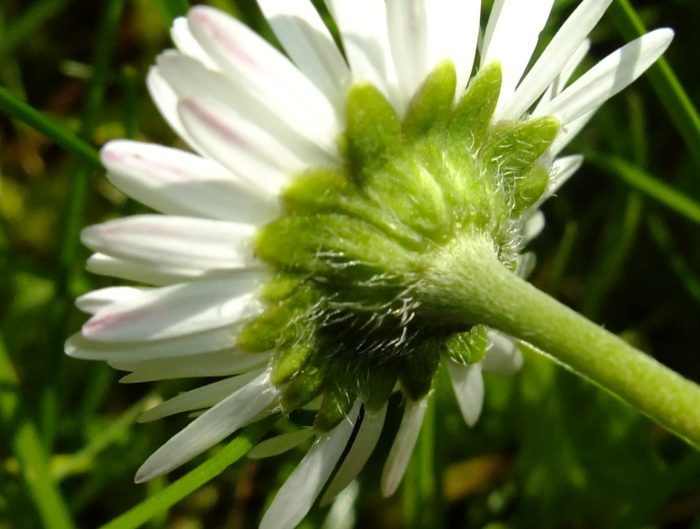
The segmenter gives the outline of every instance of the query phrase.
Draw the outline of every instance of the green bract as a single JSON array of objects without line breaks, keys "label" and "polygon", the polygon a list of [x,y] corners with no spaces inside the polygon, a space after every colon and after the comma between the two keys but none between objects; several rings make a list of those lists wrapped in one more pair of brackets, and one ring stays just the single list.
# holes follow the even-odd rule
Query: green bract
[{"label": "green bract", "polygon": [[402,121],[384,96],[373,85],[354,85],[347,95],[346,129],[340,141],[345,166],[338,168],[318,168],[297,176],[284,193],[285,214],[259,231],[255,251],[279,273],[262,294],[269,308],[242,331],[238,346],[252,352],[275,350],[272,381],[284,389],[283,404],[289,412],[321,397],[315,425],[324,431],[338,423],[358,396],[371,410],[382,406],[398,383],[407,396],[416,401],[428,392],[442,356],[464,364],[479,362],[488,345],[484,326],[446,323],[421,296],[421,283],[429,277],[436,256],[455,248],[469,248],[463,242],[477,237],[490,241],[500,261],[512,270],[518,267],[523,222],[548,185],[548,162],[540,160],[558,132],[558,122],[550,117],[491,125],[500,89],[501,69],[496,63],[484,68],[455,106],[455,71],[451,63],[444,63],[425,81]]}]

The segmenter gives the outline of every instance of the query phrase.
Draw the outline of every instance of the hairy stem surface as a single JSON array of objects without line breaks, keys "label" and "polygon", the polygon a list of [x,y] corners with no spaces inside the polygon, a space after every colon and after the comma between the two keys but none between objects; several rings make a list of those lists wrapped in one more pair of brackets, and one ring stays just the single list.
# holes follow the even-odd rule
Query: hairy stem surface
[{"label": "hairy stem surface", "polygon": [[649,356],[639,351],[620,338],[582,316],[536,288],[503,266],[497,259],[492,246],[487,240],[476,237],[460,241],[436,257],[426,284],[421,287],[434,304],[436,313],[454,322],[467,321],[482,323],[503,331],[538,348],[568,368],[610,392],[696,447],[700,447],[700,386],[676,373]]}]

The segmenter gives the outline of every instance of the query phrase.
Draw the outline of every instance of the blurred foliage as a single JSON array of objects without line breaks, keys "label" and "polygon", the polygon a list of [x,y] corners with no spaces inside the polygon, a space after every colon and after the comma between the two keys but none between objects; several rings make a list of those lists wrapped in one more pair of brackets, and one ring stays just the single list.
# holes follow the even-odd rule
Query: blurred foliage
[{"label": "blurred foliage", "polygon": [[[61,344],[85,319],[71,306],[74,296],[111,282],[82,273],[86,251],[77,245],[77,227],[138,211],[139,207],[110,186],[102,176],[24,124],[0,115],[0,348],[9,352],[10,365],[0,367],[0,529],[32,529],[38,527],[95,527],[128,510],[181,473],[136,487],[131,476],[146,456],[188,421],[183,417],[136,427],[133,419],[158,395],[172,395],[184,385],[170,381],[154,387],[115,384],[119,376],[106,366],[65,358]],[[462,527],[495,529],[636,528],[661,529],[700,528],[700,455],[601,391],[536,354],[528,353],[523,371],[511,380],[487,379],[487,401],[482,420],[470,431],[464,424],[445,379],[437,383],[435,401],[401,492],[391,499],[380,499],[378,484],[381,465],[398,422],[395,415],[363,475],[356,503],[357,528]],[[587,164],[545,208],[548,229],[532,245],[539,259],[533,282],[690,378],[700,380],[698,309],[700,302],[700,237],[696,223],[642,195],[597,165]],[[147,96],[143,80],[156,55],[168,45],[168,24],[188,6],[186,0],[132,0],[128,2],[76,0],[4,0],[0,6],[0,84],[96,147],[111,138],[128,137],[169,144],[177,143]],[[690,199],[700,200],[698,168],[647,81],[640,81],[603,108],[568,151],[613,155],[665,183]],[[262,461],[244,460],[147,525],[152,528],[254,527],[263,508],[302,454],[302,448],[284,456]],[[699,102],[700,4],[695,0],[640,0],[634,4],[648,27],[671,25],[678,35],[667,57],[693,101]],[[594,31],[591,64],[623,42],[610,16]],[[233,13],[265,35],[272,37],[252,0],[210,2]],[[38,480],[21,472],[25,459],[48,466]],[[320,528],[328,511],[316,508],[301,527]],[[557,0],[552,21],[566,15],[577,2]],[[37,509],[36,493],[46,494],[44,508]],[[65,508],[73,522],[61,523],[60,512]],[[109,13],[114,17],[115,34],[109,35]]]}]

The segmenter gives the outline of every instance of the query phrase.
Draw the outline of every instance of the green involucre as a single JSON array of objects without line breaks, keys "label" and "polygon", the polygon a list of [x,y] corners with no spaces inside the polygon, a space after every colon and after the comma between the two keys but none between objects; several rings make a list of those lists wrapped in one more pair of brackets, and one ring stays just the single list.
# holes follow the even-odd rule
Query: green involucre
[{"label": "green involucre", "polygon": [[346,107],[346,129],[339,141],[344,164],[340,167],[321,167],[297,176],[284,192],[285,214],[260,230],[255,244],[258,255],[281,274],[265,288],[266,311],[242,330],[238,346],[252,352],[274,350],[272,381],[283,389],[283,406],[288,412],[313,402],[320,402],[314,426],[324,431],[340,421],[357,397],[371,410],[383,406],[398,382],[403,392],[414,401],[428,393],[442,356],[464,364],[479,362],[487,347],[486,329],[479,325],[446,323],[420,295],[420,283],[427,278],[435,256],[445,249],[467,247],[454,242],[477,237],[491,241],[500,261],[513,270],[518,267],[522,225],[546,189],[549,181],[548,164],[542,157],[558,132],[558,122],[550,118],[490,124],[502,82],[498,63],[484,68],[455,105],[455,67],[445,62],[426,79],[402,120],[375,86],[360,83],[349,90]]}]

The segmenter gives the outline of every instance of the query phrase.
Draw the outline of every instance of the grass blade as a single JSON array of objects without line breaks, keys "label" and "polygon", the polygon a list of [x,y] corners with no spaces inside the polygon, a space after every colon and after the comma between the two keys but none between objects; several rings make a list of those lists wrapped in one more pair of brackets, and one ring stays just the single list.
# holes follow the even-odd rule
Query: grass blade
[{"label": "grass blade", "polygon": [[159,0],[160,7],[170,24],[176,18],[180,16],[184,16],[187,12],[189,8],[189,4],[188,0]]},{"label": "grass blade", "polygon": [[7,89],[0,87],[0,109],[9,115],[25,123],[44,135],[91,167],[102,167],[97,150],[81,139],[76,135],[47,117],[26,103],[22,102]]},{"label": "grass blade", "polygon": [[24,416],[17,388],[18,380],[3,339],[0,335],[0,392],[0,416],[4,432],[10,439],[11,446],[21,466],[23,478],[45,529],[71,529],[75,527],[67,506],[49,470],[48,458],[44,450],[42,441],[35,425],[28,417]]},{"label": "grass blade", "polygon": [[655,242],[659,248],[666,257],[672,270],[680,280],[691,297],[698,303],[700,303],[700,280],[689,263],[676,249],[670,230],[661,217],[657,215],[653,215],[648,220],[648,228]]},{"label": "grass blade", "polygon": [[586,157],[591,163],[607,173],[619,178],[635,189],[679,214],[696,223],[700,223],[700,203],[645,172],[622,158],[614,156],[604,156],[587,152]]},{"label": "grass blade", "polygon": [[[686,143],[696,163],[700,166],[700,118],[699,114],[666,58],[662,58],[646,72],[650,81],[665,107],[671,119]],[[621,34],[627,39],[637,38],[648,31],[628,0],[615,0],[610,9],[614,20],[618,27]]]},{"label": "grass blade", "polygon": [[71,0],[46,0],[36,4],[15,18],[8,27],[6,32],[3,36],[0,52],[0,56],[5,57],[10,56],[16,49],[34,36],[48,21],[56,16],[68,6]]},{"label": "grass blade", "polygon": [[258,441],[272,425],[276,417],[256,423],[247,428],[243,432],[220,451],[207,460],[198,467],[173,483],[128,511],[102,526],[98,529],[134,529],[154,518],[221,473],[233,463],[243,457]]}]

